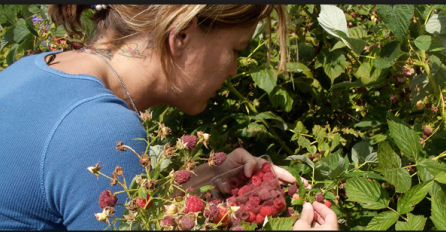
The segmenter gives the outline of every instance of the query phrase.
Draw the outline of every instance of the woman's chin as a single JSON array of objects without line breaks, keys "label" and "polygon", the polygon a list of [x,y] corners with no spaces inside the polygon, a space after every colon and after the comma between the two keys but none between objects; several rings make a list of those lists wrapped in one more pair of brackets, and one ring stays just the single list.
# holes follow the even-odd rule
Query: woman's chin
[{"label": "woman's chin", "polygon": [[206,102],[203,104],[196,104],[192,106],[187,106],[180,108],[179,109],[183,112],[189,115],[195,115],[200,113],[204,111],[205,110],[207,105]]}]

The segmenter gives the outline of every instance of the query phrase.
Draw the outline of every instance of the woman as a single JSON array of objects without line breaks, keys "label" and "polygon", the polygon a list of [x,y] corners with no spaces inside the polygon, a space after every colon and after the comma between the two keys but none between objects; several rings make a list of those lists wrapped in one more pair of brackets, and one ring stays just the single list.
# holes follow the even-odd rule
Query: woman
[{"label": "woman", "polygon": [[[258,21],[266,17],[275,9],[279,15],[281,42],[283,52],[279,69],[285,66],[285,10],[283,6],[269,5],[104,5],[97,7],[93,17],[97,25],[96,34],[84,51],[57,51],[25,57],[0,73],[0,101],[2,105],[0,132],[4,141],[0,151],[3,161],[0,165],[3,171],[0,175],[0,228],[19,230],[99,230],[104,228],[103,224],[97,222],[93,214],[99,212],[98,197],[101,191],[110,188],[108,181],[99,181],[84,169],[100,161],[104,166],[100,172],[111,173],[117,165],[121,166],[127,179],[143,172],[142,167],[130,152],[118,153],[115,148],[116,142],[120,141],[140,152],[145,150],[145,142],[132,139],[145,138],[146,134],[137,113],[158,104],[168,104],[176,107],[188,114],[196,114],[203,111],[209,98],[214,96],[227,77],[235,75],[237,68],[237,52],[248,46]],[[75,5],[54,5],[49,8],[49,13],[53,21],[64,26],[68,32],[80,33],[80,15],[91,6]],[[307,204],[296,229],[308,229],[312,222],[314,209],[322,216],[318,218],[319,228],[338,229],[334,212],[317,204]],[[238,149],[228,155],[227,163],[235,166],[245,164],[245,174],[251,176],[256,159],[243,149]],[[275,167],[283,182],[297,182],[294,178],[285,170]],[[210,172],[209,167],[202,165],[197,171]],[[116,215],[122,215],[122,207],[116,207]],[[200,183],[196,178],[190,183]],[[121,197],[117,203],[125,202]]]}]

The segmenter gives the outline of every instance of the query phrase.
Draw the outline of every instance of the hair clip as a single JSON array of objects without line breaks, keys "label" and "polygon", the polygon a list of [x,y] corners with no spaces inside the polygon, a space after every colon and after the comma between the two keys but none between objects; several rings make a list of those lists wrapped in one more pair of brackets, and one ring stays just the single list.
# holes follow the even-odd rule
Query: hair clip
[{"label": "hair clip", "polygon": [[104,4],[97,4],[95,5],[91,5],[91,9],[92,8],[98,11],[107,9],[108,7],[108,5]]}]

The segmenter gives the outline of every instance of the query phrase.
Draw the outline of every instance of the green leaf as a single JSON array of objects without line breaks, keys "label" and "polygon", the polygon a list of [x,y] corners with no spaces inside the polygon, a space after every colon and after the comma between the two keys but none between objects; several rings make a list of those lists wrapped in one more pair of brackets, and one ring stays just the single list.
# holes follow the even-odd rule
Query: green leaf
[{"label": "green leaf", "polygon": [[348,195],[347,201],[353,201],[377,205],[381,208],[386,208],[388,204],[383,204],[386,202],[382,202],[377,201],[381,198],[381,191],[382,189],[379,183],[374,180],[370,181],[363,177],[354,177],[346,181],[346,191]]},{"label": "green leaf", "polygon": [[239,129],[240,136],[249,138],[254,137],[257,139],[263,139],[271,136],[267,130],[264,125],[261,125],[253,122],[253,123],[248,124],[248,126],[240,130]]},{"label": "green leaf", "polygon": [[349,37],[352,38],[356,39],[360,39],[367,36],[367,30],[364,25],[359,26],[353,27],[352,27],[348,29]]},{"label": "green leaf", "polygon": [[446,170],[446,165],[443,163],[429,159],[423,159],[417,164],[417,168],[418,174],[421,180],[426,181],[430,180],[436,176],[436,175],[445,170]]},{"label": "green leaf", "polygon": [[398,39],[398,40],[403,41],[406,33],[407,32],[412,18],[414,13],[414,5],[385,5],[377,4],[377,13],[382,20],[385,24],[393,33]]},{"label": "green leaf", "polygon": [[366,230],[386,230],[391,226],[398,220],[399,216],[398,214],[392,211],[385,211],[377,215],[371,220],[367,226]]},{"label": "green leaf", "polygon": [[432,14],[427,23],[426,24],[426,28],[425,26],[426,31],[432,34],[446,34],[446,16],[441,12],[437,14]]},{"label": "green leaf", "polygon": [[314,164],[309,158],[302,155],[291,155],[284,159],[287,160],[297,160],[302,162],[308,165],[313,169],[314,169]]},{"label": "green leaf", "polygon": [[373,62],[374,66],[375,67],[379,69],[385,69],[390,67],[394,65],[400,56],[401,56],[406,53],[401,51],[399,46],[399,42],[395,41],[393,41],[383,46],[381,53],[380,58],[376,58]]},{"label": "green leaf", "polygon": [[408,191],[411,186],[411,178],[409,172],[405,169],[401,167],[401,160],[399,156],[394,152],[388,143],[384,141],[384,142],[380,143],[379,148],[378,154],[379,166],[377,170],[382,173],[388,182],[396,187],[395,191],[401,193]]},{"label": "green leaf", "polygon": [[282,123],[283,123],[285,130],[286,130],[288,126],[284,120],[281,117],[270,111],[265,111],[267,112],[262,112],[252,117],[251,119],[254,120],[271,119],[276,120]]},{"label": "green leaf", "polygon": [[264,227],[263,228],[264,231],[276,231],[293,230],[293,226],[295,219],[294,217],[278,218],[270,218],[269,216],[268,221]]},{"label": "green leaf", "polygon": [[340,74],[345,72],[345,65],[346,61],[345,57],[342,52],[343,51],[337,50],[336,50],[332,52],[325,52],[323,59],[324,60],[323,67],[324,71],[331,80],[332,85],[333,84],[335,79],[340,75]]},{"label": "green leaf", "polygon": [[[162,145],[155,145],[150,147],[149,155],[151,159],[151,165],[152,169],[155,169],[158,162],[163,156],[162,155],[164,151],[164,146]],[[165,159],[161,161],[159,167],[159,172],[163,171],[164,169],[168,167],[171,162],[171,159]]]},{"label": "green leaf", "polygon": [[440,43],[433,37],[429,35],[424,35],[417,37],[414,42],[417,47],[422,50],[433,52],[434,51],[439,51],[444,50],[444,48],[441,43]]},{"label": "green leaf", "polygon": [[423,216],[422,215],[416,216],[410,213],[408,213],[407,216],[407,222],[397,221],[395,229],[398,230],[403,230],[407,231],[416,230],[423,230],[424,227],[427,219]]},{"label": "green leaf", "polygon": [[432,197],[432,199],[434,198],[438,201],[438,205],[439,204],[446,208],[446,184],[442,184],[435,181],[432,182],[434,182],[429,192]]},{"label": "green leaf", "polygon": [[276,85],[277,80],[277,76],[275,72],[271,69],[262,69],[251,73],[253,80],[259,87],[260,88],[270,94]]},{"label": "green leaf", "polygon": [[313,78],[313,74],[311,70],[308,67],[301,63],[290,62],[286,64],[287,70],[290,72],[299,72],[305,74],[307,77],[312,78]]},{"label": "green leaf", "polygon": [[1,36],[1,40],[0,51],[2,51],[4,47],[13,43],[14,41],[14,28],[15,28],[14,26],[4,30],[6,30],[6,32]]},{"label": "green leaf", "polygon": [[[312,61],[314,58],[316,54],[314,48],[305,44],[306,43],[299,43],[298,45],[299,61],[303,63],[307,63]],[[304,74],[308,76],[310,73],[306,72]],[[312,77],[312,73],[311,73],[311,77]]]},{"label": "green leaf", "polygon": [[147,192],[144,186],[140,186],[138,189],[138,195],[140,198],[144,200],[145,199],[147,199]]},{"label": "green leaf", "polygon": [[242,221],[241,221],[240,225],[244,228],[245,228],[246,231],[254,231],[257,227],[257,225],[256,224],[252,224],[248,222]]},{"label": "green leaf", "polygon": [[382,69],[371,68],[370,64],[365,62],[366,63],[362,63],[354,75],[360,79],[362,83],[367,84],[368,84],[371,82],[375,81],[381,76],[382,70]]},{"label": "green leaf", "polygon": [[336,153],[335,154],[331,154],[326,157],[322,158],[320,162],[326,163],[330,168],[331,170],[335,170],[337,167],[341,157]]},{"label": "green leaf", "polygon": [[19,19],[15,25],[15,27],[13,31],[14,35],[13,38],[15,42],[20,43],[26,36],[30,35],[30,32],[28,28],[24,19]]},{"label": "green leaf", "polygon": [[51,34],[54,36],[60,37],[64,37],[67,36],[67,33],[62,25],[58,26],[54,32]]},{"label": "green leaf", "polygon": [[343,42],[352,50],[357,54],[361,54],[366,44],[367,43],[363,40],[359,39],[349,38],[344,32],[336,30],[335,33],[339,35],[340,37],[344,39]]},{"label": "green leaf", "polygon": [[16,53],[19,46],[19,44],[15,43],[17,44],[13,44],[9,50],[9,51],[6,57],[6,61],[8,65],[8,66],[12,64],[16,61]]},{"label": "green leaf", "polygon": [[341,41],[339,41],[328,51],[331,52],[335,50],[338,49],[345,47],[347,47],[347,46],[344,42],[340,40]]},{"label": "green leaf", "polygon": [[280,107],[286,112],[290,112],[292,108],[293,104],[293,100],[292,98],[285,88],[277,86],[277,87],[274,88],[269,95],[270,101],[274,107]]},{"label": "green leaf", "polygon": [[202,192],[207,192],[208,190],[212,190],[213,188],[214,187],[210,185],[207,185],[203,186],[199,188],[199,192],[204,193]]},{"label": "green leaf", "polygon": [[389,126],[390,134],[396,144],[401,151],[404,155],[406,157],[414,163],[418,163],[418,161],[422,155],[420,152],[422,148],[421,144],[418,142],[420,141],[419,137],[415,131],[411,129],[399,119],[389,113],[389,118],[387,121]]},{"label": "green leaf", "polygon": [[446,219],[446,207],[440,204],[438,200],[434,198],[432,198],[431,215],[430,219],[431,219],[435,226],[437,230],[443,231],[446,230],[446,222],[445,217]]},{"label": "green leaf", "polygon": [[401,167],[401,158],[395,153],[387,142],[384,141],[379,144],[378,153],[379,169],[385,170],[389,170],[396,169]]},{"label": "green leaf", "polygon": [[388,182],[396,187],[395,191],[399,193],[404,193],[408,191],[410,189],[411,185],[411,178],[409,173],[406,169],[402,168],[398,168],[398,169],[387,170],[381,171]]},{"label": "green leaf", "polygon": [[445,173],[444,171],[440,173],[435,176],[434,180],[440,183],[445,184],[446,184],[446,171]]},{"label": "green leaf", "polygon": [[410,190],[406,192],[398,202],[397,205],[397,210],[400,214],[404,214],[410,212],[414,209],[415,205],[419,203],[426,195],[433,184],[433,181],[427,181],[429,182],[424,182],[416,185],[411,188],[410,189]]},{"label": "green leaf", "polygon": [[369,141],[362,141],[360,142],[355,144],[352,148],[352,160],[355,164],[356,167],[360,164],[364,163],[367,156],[371,154],[373,148],[369,145]]},{"label": "green leaf", "polygon": [[337,7],[333,5],[320,5],[321,11],[317,19],[317,20],[324,30],[334,37],[343,39],[342,38],[334,32],[337,30],[344,32],[348,37],[348,34],[347,21],[343,11]]}]

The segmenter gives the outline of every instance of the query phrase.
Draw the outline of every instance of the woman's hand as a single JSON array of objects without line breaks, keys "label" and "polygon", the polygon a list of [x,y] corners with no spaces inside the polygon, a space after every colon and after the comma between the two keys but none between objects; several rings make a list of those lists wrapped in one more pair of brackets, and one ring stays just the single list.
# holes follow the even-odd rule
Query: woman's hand
[{"label": "woman's hand", "polygon": [[[244,172],[245,176],[249,178],[252,177],[253,173],[258,165],[260,165],[265,162],[267,162],[266,160],[262,159],[259,160],[257,157],[253,156],[248,152],[244,149],[240,148],[237,148],[227,156],[227,158],[223,164],[218,167],[218,172],[223,173],[227,171],[231,170],[244,164]],[[280,184],[284,185],[290,183],[297,183],[297,180],[289,172],[282,168],[275,165],[273,165],[274,170],[277,175],[279,179]],[[306,179],[301,177],[301,181],[302,180],[306,188],[311,188],[311,186]]]},{"label": "woman's hand", "polygon": [[[316,201],[311,204],[307,202],[304,203],[302,212],[301,213],[301,217],[294,225],[293,229],[296,230],[338,230],[337,216],[334,211],[329,208],[324,204],[320,203]],[[313,221],[315,216],[317,217],[315,221]],[[313,229],[312,227],[313,224]]]}]

